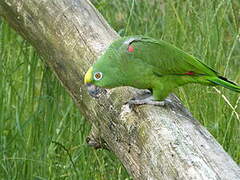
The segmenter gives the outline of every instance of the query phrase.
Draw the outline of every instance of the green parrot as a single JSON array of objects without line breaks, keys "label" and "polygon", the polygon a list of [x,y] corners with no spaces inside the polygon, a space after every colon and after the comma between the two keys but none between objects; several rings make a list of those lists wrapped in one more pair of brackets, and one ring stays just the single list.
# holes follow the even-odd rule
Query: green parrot
[{"label": "green parrot", "polygon": [[95,97],[101,92],[98,87],[107,88],[112,88],[122,86],[131,86],[140,89],[148,89],[152,94],[151,98],[142,99],[138,101],[136,99],[136,104],[160,104],[156,101],[164,102],[164,99],[177,87],[190,83],[197,83],[205,85],[215,86],[219,85],[234,91],[240,92],[240,87],[234,83],[221,76],[214,70],[202,62],[198,59],[168,43],[161,40],[156,40],[152,38],[143,36],[132,36],[128,37],[123,37],[116,40],[109,46],[105,52],[87,72],[84,78],[84,82],[88,87],[89,94]]}]

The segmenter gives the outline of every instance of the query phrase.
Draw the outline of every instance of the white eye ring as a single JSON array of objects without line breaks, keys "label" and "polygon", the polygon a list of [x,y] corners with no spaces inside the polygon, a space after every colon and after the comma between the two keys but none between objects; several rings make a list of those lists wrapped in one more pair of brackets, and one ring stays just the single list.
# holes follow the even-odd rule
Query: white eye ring
[{"label": "white eye ring", "polygon": [[103,76],[102,72],[95,72],[94,75],[94,80],[101,80]]}]

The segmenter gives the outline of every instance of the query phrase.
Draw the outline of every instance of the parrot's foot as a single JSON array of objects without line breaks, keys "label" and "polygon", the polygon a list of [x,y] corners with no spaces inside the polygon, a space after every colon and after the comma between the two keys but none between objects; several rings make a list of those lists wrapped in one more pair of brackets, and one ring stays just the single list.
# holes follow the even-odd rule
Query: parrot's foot
[{"label": "parrot's foot", "polygon": [[137,96],[131,99],[132,100],[141,100],[149,98],[152,96],[151,91],[150,91],[146,89],[147,90],[140,90],[137,92]]},{"label": "parrot's foot", "polygon": [[132,99],[129,101],[128,102],[129,106],[131,107],[135,105],[145,105],[143,104],[149,105],[160,106],[164,106],[166,105],[165,101],[157,101],[153,99],[153,96],[149,96],[151,97],[148,97],[144,99]]}]

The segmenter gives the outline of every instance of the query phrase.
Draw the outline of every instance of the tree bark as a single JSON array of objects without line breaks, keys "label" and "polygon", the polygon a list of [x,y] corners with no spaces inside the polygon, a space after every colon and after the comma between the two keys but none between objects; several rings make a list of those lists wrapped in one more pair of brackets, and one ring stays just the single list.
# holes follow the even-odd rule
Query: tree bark
[{"label": "tree bark", "polygon": [[200,125],[174,95],[167,99],[171,102],[165,107],[158,107],[147,105],[138,106],[131,109],[124,103],[137,94],[137,90],[132,88],[122,87],[109,90],[107,94],[102,96],[98,99],[94,99],[89,96],[86,89],[83,84],[83,78],[86,71],[94,62],[96,59],[112,41],[118,37],[115,31],[108,25],[104,19],[92,5],[88,0],[0,0],[0,13],[10,25],[34,46],[43,59],[52,69],[63,85],[75,101],[81,112],[92,124],[93,129],[87,140],[89,144],[97,148],[104,147],[114,152],[124,165],[130,174],[136,179],[216,179],[224,179],[229,180],[240,179],[240,170],[237,165],[205,128]]}]

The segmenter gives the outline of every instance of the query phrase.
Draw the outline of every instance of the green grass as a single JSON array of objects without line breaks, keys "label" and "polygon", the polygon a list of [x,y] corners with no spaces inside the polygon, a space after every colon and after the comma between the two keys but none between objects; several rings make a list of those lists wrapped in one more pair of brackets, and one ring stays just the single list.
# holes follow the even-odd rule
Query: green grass
[{"label": "green grass", "polygon": [[[130,179],[125,170],[113,154],[104,150],[95,150],[87,146],[85,139],[89,132],[91,126],[80,114],[69,96],[51,72],[39,58],[32,47],[7,26],[5,22],[0,23],[0,133],[0,179],[40,179],[95,179],[99,180],[112,179]],[[240,55],[239,30],[240,26],[239,15],[240,2],[236,0],[218,0],[214,1],[206,0],[169,0],[161,4],[159,0],[146,1],[134,0],[115,1],[105,0],[95,0],[94,3],[113,28],[121,35],[143,34],[168,41],[196,56],[233,81],[240,83]],[[240,121],[239,117],[240,107],[240,99],[238,94],[222,88],[215,89],[211,87],[205,87],[197,85],[187,85],[176,92],[193,114],[212,134],[237,163],[240,163]]]}]

